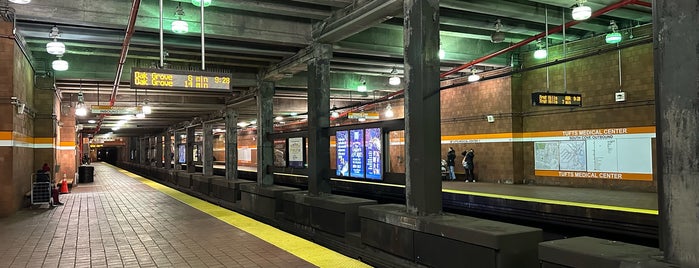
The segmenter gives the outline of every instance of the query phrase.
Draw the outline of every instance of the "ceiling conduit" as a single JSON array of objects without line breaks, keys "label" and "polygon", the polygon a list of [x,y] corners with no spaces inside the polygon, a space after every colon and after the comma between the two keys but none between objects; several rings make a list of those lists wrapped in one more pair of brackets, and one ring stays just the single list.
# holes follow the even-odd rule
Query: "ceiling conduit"
[{"label": "ceiling conduit", "polygon": [[[109,103],[109,106],[113,106],[116,102],[116,98],[123,70],[123,68],[128,52],[130,41],[132,37],[135,30],[135,24],[140,6],[141,0],[134,0],[131,9],[125,35],[123,42],[114,82]],[[94,132],[96,135],[99,131],[102,123],[105,116],[106,115],[102,114],[96,128]]]},{"label": "ceiling conduit", "polygon": [[[474,60],[465,64],[461,65],[441,74],[439,78],[443,78],[475,65],[482,62],[503,54],[510,51],[523,46],[531,42],[539,39],[545,36],[562,31],[565,28],[569,28],[582,22],[573,20],[563,25],[558,26],[538,34],[534,36],[516,43],[509,47]],[[590,18],[594,18],[608,12],[630,4],[635,4],[648,7],[652,7],[650,3],[639,0],[624,0],[607,6],[592,13]],[[403,89],[382,97],[371,103],[382,100],[389,100],[404,93],[404,89]],[[362,105],[348,110],[341,113],[338,118],[342,117],[353,111],[363,108],[365,107]]]}]

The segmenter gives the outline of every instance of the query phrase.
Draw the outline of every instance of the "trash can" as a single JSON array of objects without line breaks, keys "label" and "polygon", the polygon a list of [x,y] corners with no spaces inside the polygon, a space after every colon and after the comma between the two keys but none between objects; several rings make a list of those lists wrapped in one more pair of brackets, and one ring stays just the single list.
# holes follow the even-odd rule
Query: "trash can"
[{"label": "trash can", "polygon": [[81,165],[78,170],[78,182],[80,183],[84,183],[93,182],[94,180],[94,167],[92,166],[85,165]]}]

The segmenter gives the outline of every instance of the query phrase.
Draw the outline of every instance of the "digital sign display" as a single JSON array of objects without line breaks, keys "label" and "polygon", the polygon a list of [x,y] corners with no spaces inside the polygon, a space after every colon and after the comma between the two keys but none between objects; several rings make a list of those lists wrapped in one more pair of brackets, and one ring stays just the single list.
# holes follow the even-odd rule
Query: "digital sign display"
[{"label": "digital sign display", "polygon": [[365,143],[366,159],[365,157],[366,165],[366,179],[380,180],[382,177],[382,137],[380,128],[369,128],[365,130]]},{"label": "digital sign display", "polygon": [[156,69],[132,68],[131,84],[131,88],[158,89],[196,90],[220,90],[229,91],[231,87],[231,83],[232,75],[227,73],[218,73],[191,71],[160,69]]},{"label": "digital sign display", "polygon": [[532,93],[532,101],[533,105],[540,106],[582,106],[582,94],[552,93],[540,92]]},{"label": "digital sign display", "polygon": [[336,167],[337,165],[336,175],[341,176],[349,176],[349,166],[348,137],[348,131],[336,131]]},{"label": "digital sign display", "polygon": [[350,176],[355,177],[364,178],[364,132],[361,128],[357,130],[349,130],[350,138]]}]

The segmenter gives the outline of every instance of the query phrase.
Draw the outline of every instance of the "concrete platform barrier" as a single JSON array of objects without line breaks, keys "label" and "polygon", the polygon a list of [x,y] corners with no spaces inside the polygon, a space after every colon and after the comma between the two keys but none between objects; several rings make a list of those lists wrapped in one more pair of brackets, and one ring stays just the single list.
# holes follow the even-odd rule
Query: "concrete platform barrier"
[{"label": "concrete platform barrier", "polygon": [[538,245],[542,240],[542,233],[540,229],[446,213],[442,215],[428,216],[419,216],[407,213],[405,205],[391,204],[384,205],[371,205],[359,207],[359,216],[361,220],[361,235],[362,243],[382,251],[425,265],[433,267],[465,267],[496,267],[500,268],[513,267],[539,267],[537,252]]},{"label": "concrete platform barrier", "polygon": [[572,238],[543,242],[539,244],[539,257],[542,268],[583,267],[606,268],[633,267],[680,267],[662,262],[663,255],[660,249],[590,237],[577,237]]},{"label": "concrete platform barrier", "polygon": [[293,192],[285,192],[283,195],[284,205],[284,217],[288,220],[300,224],[309,226],[315,229],[341,237],[345,237],[348,232],[357,232],[360,230],[358,212],[358,207],[366,205],[375,205],[378,201],[339,195],[330,194],[319,196],[310,196],[307,191]]},{"label": "concrete platform barrier", "polygon": [[223,177],[219,176],[215,176],[211,181],[211,196],[215,198],[223,200],[228,202],[235,203],[240,202],[241,198],[241,185],[248,184],[252,184],[256,183],[255,181],[243,180],[228,180]]},{"label": "concrete platform barrier", "polygon": [[191,189],[192,182],[191,177],[192,173],[188,173],[183,171],[180,171],[176,173],[177,182],[176,184],[180,187],[187,189]]},{"label": "concrete platform barrier", "polygon": [[240,184],[241,192],[241,209],[248,211],[256,215],[270,219],[274,221],[276,212],[281,212],[283,209],[282,193],[290,191],[297,191],[301,189],[275,185],[261,186],[256,183],[249,184]]},{"label": "concrete platform barrier", "polygon": [[212,176],[209,176],[201,174],[193,174],[192,177],[192,184],[191,189],[198,193],[204,195],[204,196],[208,196],[210,195],[211,187],[211,182]]}]

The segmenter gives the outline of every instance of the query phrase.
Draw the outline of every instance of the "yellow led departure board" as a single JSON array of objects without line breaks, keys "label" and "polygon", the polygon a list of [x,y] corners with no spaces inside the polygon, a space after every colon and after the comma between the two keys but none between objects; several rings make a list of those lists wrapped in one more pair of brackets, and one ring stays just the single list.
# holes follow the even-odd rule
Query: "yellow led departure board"
[{"label": "yellow led departure board", "polygon": [[532,101],[533,105],[540,106],[550,105],[557,106],[582,106],[582,95],[580,94],[554,93],[540,92],[532,93]]},{"label": "yellow led departure board", "polygon": [[162,69],[152,69],[132,68],[131,83],[133,88],[156,89],[198,90],[223,90],[228,91],[231,87],[231,74],[225,73],[217,73],[193,71],[172,70]]}]

